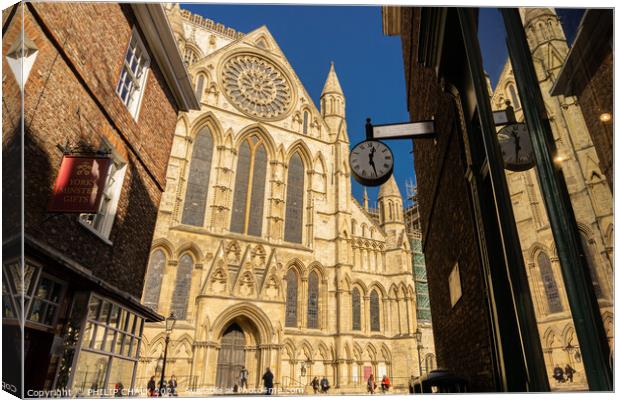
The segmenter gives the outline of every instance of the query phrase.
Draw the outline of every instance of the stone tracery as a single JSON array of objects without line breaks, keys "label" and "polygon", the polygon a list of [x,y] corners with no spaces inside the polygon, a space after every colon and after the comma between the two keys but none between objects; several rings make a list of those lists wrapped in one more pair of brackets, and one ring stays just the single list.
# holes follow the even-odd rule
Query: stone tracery
[{"label": "stone tracery", "polygon": [[256,117],[269,119],[279,117],[286,113],[290,107],[292,102],[291,87],[285,76],[276,65],[266,59],[251,54],[242,54],[231,57],[222,67],[222,80],[225,94],[234,105],[243,112]]}]

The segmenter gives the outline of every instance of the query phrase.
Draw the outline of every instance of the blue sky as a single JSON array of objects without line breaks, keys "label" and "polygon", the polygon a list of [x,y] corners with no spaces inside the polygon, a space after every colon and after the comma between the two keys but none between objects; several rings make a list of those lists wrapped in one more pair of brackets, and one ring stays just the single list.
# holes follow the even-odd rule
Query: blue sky
[{"label": "blue sky", "polygon": [[[410,121],[407,109],[402,53],[400,38],[382,35],[381,8],[364,6],[310,6],[182,4],[183,8],[245,33],[266,25],[283,51],[308,92],[317,106],[330,64],[333,60],[346,100],[346,110],[349,136],[352,146],[364,139],[364,123],[369,116],[375,124]],[[503,22],[496,8],[481,9],[479,34],[485,67],[494,85],[507,58]],[[394,175],[404,197],[406,180],[415,180],[411,140],[388,141],[396,161]],[[361,201],[363,187],[353,181],[353,195]],[[376,200],[377,188],[368,188],[371,202]]]}]

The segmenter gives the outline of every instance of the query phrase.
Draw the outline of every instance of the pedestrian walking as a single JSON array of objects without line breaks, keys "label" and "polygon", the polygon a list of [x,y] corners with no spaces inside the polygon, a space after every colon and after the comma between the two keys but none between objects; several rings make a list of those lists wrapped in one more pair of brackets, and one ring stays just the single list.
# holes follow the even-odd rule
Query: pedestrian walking
[{"label": "pedestrian walking", "polygon": [[249,371],[247,370],[245,366],[243,366],[240,371],[239,378],[239,383],[240,381],[239,387],[242,389],[247,389],[247,383],[249,375]]},{"label": "pedestrian walking", "polygon": [[123,395],[124,386],[123,386],[122,382],[119,382],[115,384],[114,391],[114,397],[122,397]]},{"label": "pedestrian walking", "polygon": [[155,378],[156,377],[152,376],[151,377],[147,384],[147,393],[148,397],[154,397],[155,395],[156,387]]},{"label": "pedestrian walking", "polygon": [[370,374],[370,375],[367,381],[367,389],[370,394],[374,394],[375,393],[376,385],[373,374]]},{"label": "pedestrian walking", "polygon": [[562,368],[557,365],[556,365],[553,372],[553,376],[559,384],[565,382],[564,376],[564,372]]},{"label": "pedestrian walking", "polygon": [[270,370],[270,368],[266,368],[266,371],[262,377],[263,383],[263,385],[265,389],[265,394],[267,395],[271,395],[273,391],[273,378],[274,378],[273,374]]},{"label": "pedestrian walking", "polygon": [[330,387],[329,384],[328,379],[324,376],[321,380],[320,385],[322,394],[323,393],[327,393]]},{"label": "pedestrian walking", "polygon": [[315,395],[316,394],[317,394],[320,386],[318,377],[315,376],[311,382],[311,385],[313,389]]},{"label": "pedestrian walking", "polygon": [[177,381],[175,375],[171,375],[171,377],[168,383],[169,395],[172,396],[177,396]]},{"label": "pedestrian walking", "polygon": [[566,376],[566,380],[570,381],[572,384],[573,380],[573,375],[576,370],[575,370],[568,364],[566,364],[564,371],[564,372]]},{"label": "pedestrian walking", "polygon": [[382,380],[381,383],[382,392],[384,393],[389,390],[390,386],[390,382],[389,378],[385,375],[384,375]]},{"label": "pedestrian walking", "polygon": [[414,392],[414,387],[415,379],[413,375],[411,375],[408,382],[409,392],[411,394],[415,393]]}]

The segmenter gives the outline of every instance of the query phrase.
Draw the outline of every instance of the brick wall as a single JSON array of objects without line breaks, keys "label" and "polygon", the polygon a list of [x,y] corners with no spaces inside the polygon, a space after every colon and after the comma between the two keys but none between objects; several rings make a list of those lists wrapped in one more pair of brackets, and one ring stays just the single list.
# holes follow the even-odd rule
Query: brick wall
[{"label": "brick wall", "polygon": [[[8,50],[16,39],[20,29],[19,17],[21,13],[21,6],[16,5],[17,9],[14,14],[12,27],[3,36],[3,54],[2,61],[3,65],[2,102],[2,159],[3,171],[2,178],[3,186],[2,197],[3,201],[2,206],[3,222],[2,227],[3,237],[5,241],[20,232],[21,222],[21,205],[19,179],[21,175],[21,144],[20,137],[21,121],[20,117],[21,109],[21,97],[18,85],[8,64],[5,56]],[[13,7],[7,7],[3,12],[3,28],[10,18]],[[5,252],[4,257],[8,257]]]},{"label": "brick wall", "polygon": [[[98,277],[137,297],[141,296],[144,274],[161,194],[165,185],[165,172],[176,122],[177,107],[153,56],[137,123],[114,92],[134,22],[131,6],[111,3],[30,3],[26,9],[25,30],[38,47],[39,52],[25,89],[25,233],[54,248],[93,272]],[[111,246],[79,223],[77,215],[65,214],[52,216],[45,213],[62,155],[57,145],[87,145],[98,149],[103,138],[107,139],[128,165],[113,227],[109,238]],[[17,32],[6,32],[8,38]]]},{"label": "brick wall", "polygon": [[[447,368],[470,381],[470,391],[494,391],[491,343],[491,330],[488,319],[486,295],[468,184],[465,178],[466,164],[461,131],[457,127],[454,97],[442,90],[440,82],[432,69],[426,68],[416,62],[420,8],[403,8],[401,35],[407,83],[410,89],[408,100],[409,111],[412,120],[423,120],[434,116],[438,135],[437,141],[419,140],[414,142],[414,160],[425,253],[435,346],[438,366]],[[455,305],[451,307],[448,277],[457,261],[460,269],[462,297]],[[410,59],[412,53],[415,60]]]}]

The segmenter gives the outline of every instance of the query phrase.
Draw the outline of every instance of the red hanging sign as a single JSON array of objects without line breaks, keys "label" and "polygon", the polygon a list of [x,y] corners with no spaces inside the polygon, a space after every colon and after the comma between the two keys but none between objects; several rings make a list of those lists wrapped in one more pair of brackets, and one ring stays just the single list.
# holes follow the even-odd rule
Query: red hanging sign
[{"label": "red hanging sign", "polygon": [[99,204],[104,190],[110,163],[111,161],[109,157],[65,155],[62,160],[58,175],[55,183],[51,200],[48,207],[48,212],[69,213],[94,213],[98,212]]}]

